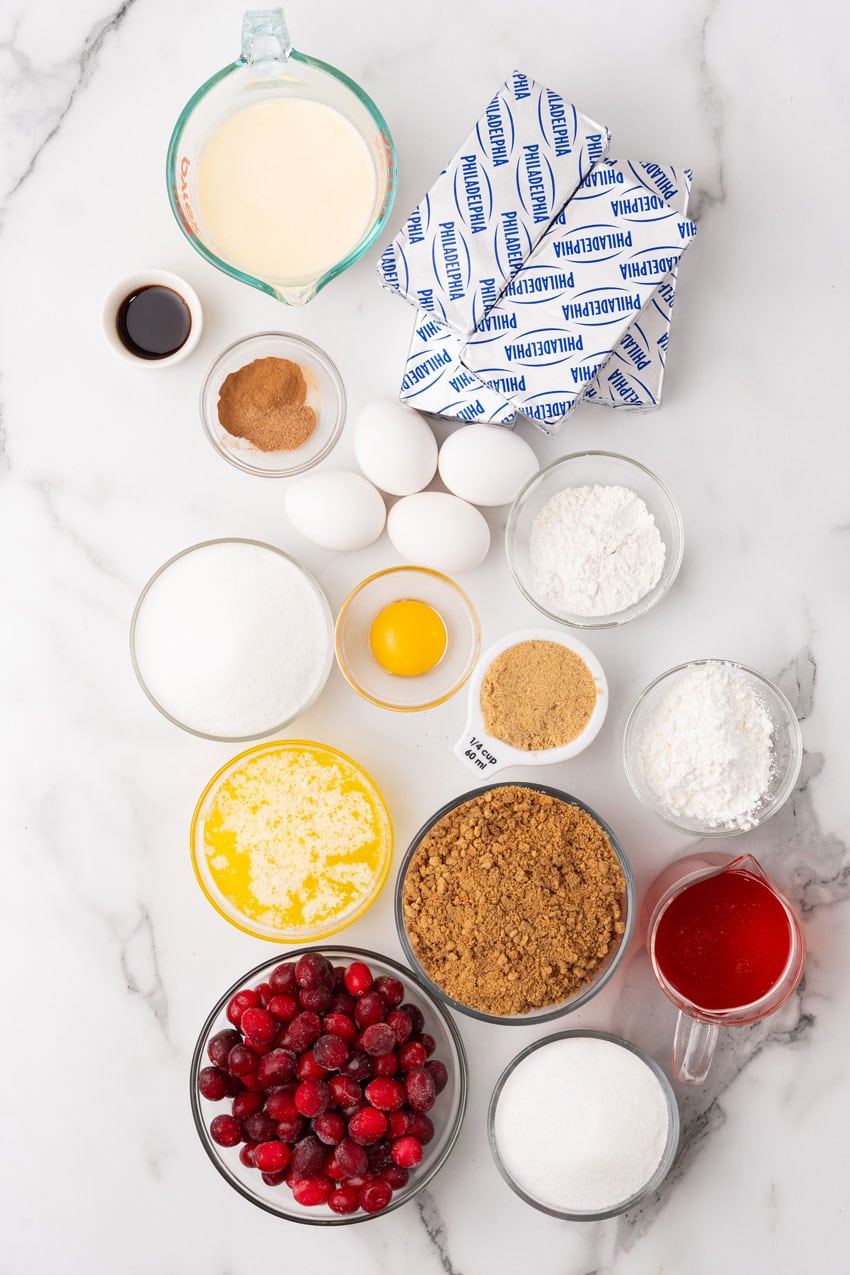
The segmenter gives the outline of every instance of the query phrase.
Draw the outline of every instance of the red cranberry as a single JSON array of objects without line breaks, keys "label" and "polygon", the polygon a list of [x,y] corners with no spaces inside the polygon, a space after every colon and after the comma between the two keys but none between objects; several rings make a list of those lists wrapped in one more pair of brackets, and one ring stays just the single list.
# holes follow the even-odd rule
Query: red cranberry
[{"label": "red cranberry", "polygon": [[419,1040],[426,1052],[426,1056],[430,1058],[436,1050],[436,1043],[433,1037],[429,1034],[424,1032],[419,1035]]},{"label": "red cranberry", "polygon": [[218,1115],[211,1121],[209,1133],[213,1141],[224,1147],[233,1147],[243,1140],[242,1126],[238,1120],[229,1115]]},{"label": "red cranberry", "polygon": [[388,1124],[387,1135],[393,1141],[408,1132],[412,1117],[407,1111],[399,1110],[388,1113]]},{"label": "red cranberry", "polygon": [[344,976],[344,984],[349,993],[358,997],[369,991],[373,983],[373,976],[368,966],[364,962],[355,961],[347,969]]},{"label": "red cranberry", "polygon": [[361,996],[356,1005],[354,1015],[356,1024],[362,1029],[374,1024],[383,1022],[388,1008],[378,993],[368,992]]},{"label": "red cranberry", "polygon": [[392,1008],[400,1005],[404,997],[404,988],[402,983],[397,979],[387,976],[379,976],[375,981],[373,990],[379,993],[387,1005]]},{"label": "red cranberry", "polygon": [[396,1080],[385,1078],[377,1078],[368,1083],[365,1090],[365,1095],[369,1103],[374,1107],[385,1112],[394,1112],[401,1108],[405,1099],[405,1090]]},{"label": "red cranberry", "polygon": [[400,1005],[401,1009],[410,1016],[413,1026],[413,1031],[417,1035],[423,1031],[424,1027],[424,1017],[420,1009],[416,1006],[410,1003]]},{"label": "red cranberry", "polygon": [[286,1049],[278,1048],[272,1050],[261,1058],[257,1070],[257,1077],[266,1089],[287,1084],[295,1077],[296,1063],[295,1053]]},{"label": "red cranberry", "polygon": [[435,1132],[433,1123],[429,1117],[423,1113],[419,1112],[414,1112],[410,1115],[408,1127],[406,1132],[424,1145],[430,1142],[433,1138]]},{"label": "red cranberry", "polygon": [[[263,1087],[262,1083],[257,1077],[256,1073],[241,1076],[241,1083],[242,1087],[255,1091],[262,1091]],[[235,1077],[234,1080],[240,1080],[240,1077]],[[235,1092],[239,1092],[237,1089]]]},{"label": "red cranberry", "polygon": [[323,1014],[330,1010],[333,1000],[333,995],[329,989],[325,987],[317,988],[303,988],[299,993],[299,1002],[302,1009]]},{"label": "red cranberry", "polygon": [[364,1149],[350,1138],[344,1138],[335,1150],[333,1158],[346,1177],[353,1177],[365,1172],[368,1165],[368,1158]]},{"label": "red cranberry", "polygon": [[247,1090],[234,1097],[232,1104],[232,1113],[236,1118],[244,1120],[262,1110],[264,1103],[263,1093]]},{"label": "red cranberry", "polygon": [[380,1055],[373,1060],[373,1066],[374,1074],[379,1077],[391,1077],[396,1075],[399,1070],[399,1064],[398,1057],[395,1051],[391,1051],[386,1054]]},{"label": "red cranberry", "polygon": [[239,1159],[243,1166],[250,1168],[256,1167],[253,1156],[255,1150],[258,1144],[253,1142],[244,1142],[240,1148],[239,1153]]},{"label": "red cranberry", "polygon": [[238,1076],[234,1076],[229,1072],[227,1073],[228,1083],[228,1096],[233,1097],[244,1091],[246,1087],[242,1079]]},{"label": "red cranberry", "polygon": [[233,1074],[243,1078],[256,1072],[259,1062],[259,1057],[251,1048],[244,1044],[240,1044],[233,1047],[228,1056],[228,1070]]},{"label": "red cranberry", "polygon": [[293,1197],[299,1204],[312,1207],[327,1203],[335,1188],[333,1182],[325,1176],[310,1179],[296,1180],[292,1187]]},{"label": "red cranberry", "polygon": [[367,1148],[368,1165],[367,1176],[372,1177],[380,1176],[382,1170],[392,1163],[391,1144],[388,1140],[383,1139],[377,1143],[372,1145]]},{"label": "red cranberry", "polygon": [[346,1062],[341,1069],[342,1074],[357,1081],[362,1081],[371,1077],[374,1071],[373,1062],[369,1055],[360,1050],[352,1050]]},{"label": "red cranberry", "polygon": [[448,1071],[446,1065],[438,1059],[429,1059],[425,1064],[425,1069],[432,1078],[435,1088],[435,1092],[438,1094],[443,1091],[448,1081]]},{"label": "red cranberry", "polygon": [[222,1069],[226,1068],[228,1055],[233,1046],[241,1043],[240,1033],[233,1028],[221,1030],[210,1038],[207,1047],[207,1054],[213,1064]]},{"label": "red cranberry", "polygon": [[276,1173],[284,1171],[290,1165],[291,1153],[288,1146],[277,1140],[258,1143],[254,1152],[254,1162],[257,1168],[263,1172]]},{"label": "red cranberry", "polygon": [[279,1121],[276,1126],[276,1133],[278,1138],[282,1141],[288,1144],[294,1144],[301,1140],[303,1136],[305,1128],[305,1123],[301,1116],[296,1116]]},{"label": "red cranberry", "polygon": [[210,1101],[219,1101],[228,1095],[228,1075],[217,1066],[209,1066],[201,1069],[198,1078],[198,1088],[201,1096]]},{"label": "red cranberry", "polygon": [[414,1136],[406,1135],[393,1142],[391,1155],[395,1163],[404,1168],[411,1168],[420,1163],[423,1153],[422,1145]]},{"label": "red cranberry", "polygon": [[360,1207],[367,1213],[374,1214],[385,1208],[390,1201],[392,1194],[392,1189],[388,1183],[379,1179],[368,1183],[360,1188],[359,1197]]},{"label": "red cranberry", "polygon": [[378,1141],[385,1135],[387,1127],[387,1119],[383,1113],[372,1107],[366,1107],[352,1116],[348,1126],[348,1136],[360,1145],[368,1145]]},{"label": "red cranberry", "polygon": [[385,1181],[395,1190],[400,1189],[407,1185],[409,1178],[409,1174],[407,1170],[399,1165],[392,1163],[381,1170],[380,1175],[381,1180]]},{"label": "red cranberry", "polygon": [[274,1140],[278,1135],[278,1129],[277,1122],[264,1112],[257,1112],[247,1118],[244,1122],[245,1135],[248,1140],[259,1142]]},{"label": "red cranberry", "polygon": [[277,966],[271,973],[269,977],[270,986],[276,994],[285,993],[292,993],[296,987],[295,968],[294,962],[286,962]]},{"label": "red cranberry", "polygon": [[265,1105],[268,1115],[278,1121],[295,1120],[298,1116],[298,1112],[294,1098],[294,1090],[288,1089],[274,1091],[268,1094]]},{"label": "red cranberry", "polygon": [[335,1157],[331,1155],[326,1162],[324,1172],[328,1176],[337,1182],[342,1182],[347,1176],[346,1174],[336,1161]]},{"label": "red cranberry", "polygon": [[296,1075],[299,1080],[323,1080],[328,1073],[326,1068],[322,1067],[316,1059],[312,1050],[306,1050],[299,1059],[296,1068]]},{"label": "red cranberry", "polygon": [[326,1111],[330,1101],[330,1093],[328,1087],[322,1080],[304,1080],[295,1091],[295,1104],[299,1112],[306,1117],[311,1118],[321,1115]]},{"label": "red cranberry", "polygon": [[288,1025],[284,1038],[285,1046],[292,1049],[297,1053],[301,1053],[309,1049],[322,1033],[321,1019],[314,1011],[301,1011]]},{"label": "red cranberry", "polygon": [[334,996],[331,1007],[331,1012],[345,1015],[353,1020],[356,1007],[356,999],[348,993],[343,991],[337,991]]},{"label": "red cranberry", "polygon": [[435,1091],[434,1082],[430,1074],[421,1067],[409,1071],[405,1079],[405,1088],[408,1104],[416,1112],[427,1112],[433,1106],[435,1099]]},{"label": "red cranberry", "polygon": [[308,1135],[297,1142],[292,1150],[291,1171],[294,1178],[312,1178],[322,1176],[328,1155],[326,1147],[313,1135]]},{"label": "red cranberry", "polygon": [[402,1070],[408,1072],[416,1068],[423,1068],[427,1059],[427,1055],[421,1043],[417,1041],[409,1041],[401,1046],[398,1052],[400,1066]]},{"label": "red cranberry", "polygon": [[287,1171],[282,1171],[275,1173],[262,1173],[262,1179],[265,1184],[269,1186],[277,1186],[283,1184],[287,1178]]},{"label": "red cranberry", "polygon": [[338,1070],[345,1062],[349,1055],[349,1047],[339,1035],[325,1034],[318,1038],[313,1048],[313,1055],[318,1064],[328,1070]]},{"label": "red cranberry", "polygon": [[355,1040],[358,1031],[353,1019],[339,1012],[329,1012],[323,1019],[324,1032],[339,1037],[350,1045]]},{"label": "red cranberry", "polygon": [[337,1113],[329,1111],[315,1118],[313,1122],[313,1132],[324,1145],[335,1146],[339,1144],[345,1135],[346,1128],[344,1118]]},{"label": "red cranberry", "polygon": [[394,1035],[396,1044],[401,1045],[405,1043],[412,1035],[413,1027],[412,1021],[406,1012],[396,1009],[387,1016],[386,1023],[392,1030]]},{"label": "red cranberry", "polygon": [[328,1206],[335,1214],[346,1215],[354,1213],[359,1208],[359,1193],[356,1188],[345,1186],[340,1186],[328,1198]]},{"label": "red cranberry", "polygon": [[300,988],[312,988],[325,987],[332,989],[334,985],[334,977],[333,968],[326,958],[316,951],[309,951],[304,954],[295,965],[295,980]]},{"label": "red cranberry", "polygon": [[233,996],[227,1006],[226,1015],[230,1022],[237,1028],[240,1024],[242,1015],[245,1009],[257,1006],[259,1002],[259,997],[256,991],[249,989],[243,989]]},{"label": "red cranberry", "polygon": [[341,1107],[351,1106],[359,1102],[362,1097],[362,1088],[357,1082],[348,1076],[332,1076],[328,1083],[331,1096],[334,1102]]},{"label": "red cranberry", "polygon": [[299,1011],[299,1000],[294,996],[287,993],[282,993],[272,997],[268,1005],[268,1009],[278,1023],[289,1024]]},{"label": "red cranberry", "polygon": [[263,982],[257,985],[255,989],[258,995],[260,1004],[263,1008],[267,1008],[270,1000],[274,993],[269,982]]},{"label": "red cranberry", "polygon": [[360,1042],[362,1049],[371,1056],[376,1057],[390,1052],[396,1043],[392,1028],[385,1023],[375,1023],[365,1028],[362,1034]]}]

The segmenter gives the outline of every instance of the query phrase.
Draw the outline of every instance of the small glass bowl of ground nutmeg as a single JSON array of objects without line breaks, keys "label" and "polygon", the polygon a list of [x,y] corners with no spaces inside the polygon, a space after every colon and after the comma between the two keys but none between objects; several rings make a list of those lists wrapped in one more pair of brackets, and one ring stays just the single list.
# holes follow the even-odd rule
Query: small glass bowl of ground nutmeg
[{"label": "small glass bowl of ground nutmeg", "polygon": [[257,476],[286,477],[305,472],[327,456],[339,439],[346,413],[346,394],[337,366],[321,348],[302,337],[280,332],[264,332],[245,337],[226,348],[213,363],[201,388],[200,407],[204,431],[218,453],[237,468]]},{"label": "small glass bowl of ground nutmeg", "polygon": [[461,795],[433,815],[412,841],[398,872],[395,900],[396,927],[407,960],[452,1008],[488,1023],[527,1025],[553,1020],[581,1007],[609,981],[626,951],[634,923],[634,886],[630,866],[613,832],[595,812],[578,799],[554,788],[532,783],[497,783]]}]

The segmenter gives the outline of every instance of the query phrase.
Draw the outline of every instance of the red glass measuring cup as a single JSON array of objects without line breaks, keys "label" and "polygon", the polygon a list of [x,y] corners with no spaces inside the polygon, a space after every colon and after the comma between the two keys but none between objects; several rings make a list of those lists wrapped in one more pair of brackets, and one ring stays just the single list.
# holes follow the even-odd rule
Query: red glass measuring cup
[{"label": "red glass measuring cup", "polygon": [[673,1046],[673,1069],[676,1080],[689,1085],[702,1084],[711,1066],[720,1027],[752,1023],[776,1011],[792,993],[801,979],[805,956],[804,936],[794,910],[751,855],[731,857],[710,852],[681,859],[666,869],[651,886],[644,909],[646,919],[646,943],[654,973],[663,991],[679,1010]]}]

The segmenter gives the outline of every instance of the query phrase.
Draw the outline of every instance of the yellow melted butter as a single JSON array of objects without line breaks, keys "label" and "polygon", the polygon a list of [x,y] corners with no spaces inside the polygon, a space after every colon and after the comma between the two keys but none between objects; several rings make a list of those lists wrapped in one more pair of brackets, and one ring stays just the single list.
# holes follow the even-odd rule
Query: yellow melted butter
[{"label": "yellow melted butter", "polygon": [[346,759],[324,750],[286,747],[248,758],[227,774],[208,796],[203,811],[203,847],[211,876],[221,894],[247,919],[274,929],[313,929],[353,910],[370,893],[383,864],[389,832],[386,812],[370,782]]}]

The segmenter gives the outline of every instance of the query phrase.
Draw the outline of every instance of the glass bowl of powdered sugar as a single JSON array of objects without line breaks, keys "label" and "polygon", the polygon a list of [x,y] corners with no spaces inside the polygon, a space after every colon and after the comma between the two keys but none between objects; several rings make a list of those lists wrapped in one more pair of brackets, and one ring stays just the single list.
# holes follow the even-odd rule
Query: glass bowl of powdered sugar
[{"label": "glass bowl of powdered sugar", "polygon": [[656,678],[642,693],[631,711],[624,734],[624,764],[631,787],[644,806],[668,825],[695,836],[714,837],[735,835],[758,827],[779,810],[795,788],[802,763],[802,735],[793,707],[780,689],[758,672],[736,662],[702,658],[673,668]]},{"label": "glass bowl of powdered sugar", "polygon": [[684,536],[681,514],[670,492],[650,470],[635,460],[613,453],[592,451],[564,456],[537,472],[520,491],[509,513],[506,535],[506,551],[513,578],[524,596],[540,611],[558,622],[585,629],[617,627],[644,614],[668,592],[678,573],[682,561]]}]

